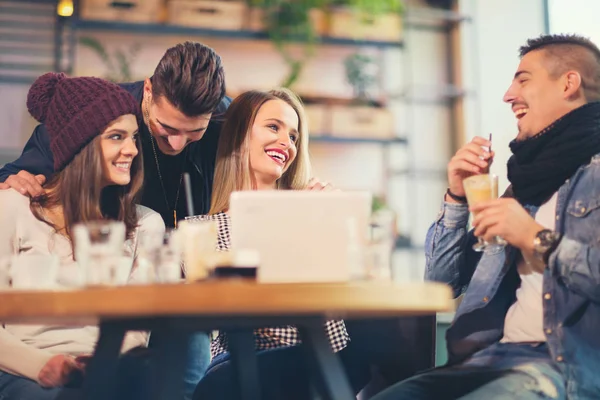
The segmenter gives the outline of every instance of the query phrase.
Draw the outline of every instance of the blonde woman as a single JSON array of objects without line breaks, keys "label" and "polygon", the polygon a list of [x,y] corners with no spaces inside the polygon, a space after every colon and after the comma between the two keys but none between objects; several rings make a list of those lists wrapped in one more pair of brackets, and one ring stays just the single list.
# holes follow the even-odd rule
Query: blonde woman
[{"label": "blonde woman", "polygon": [[[218,250],[228,250],[230,246],[230,219],[227,214],[231,192],[245,190],[303,190],[311,188],[307,122],[302,104],[294,93],[286,89],[278,89],[266,92],[258,91],[245,92],[234,100],[227,111],[218,144],[211,207],[208,215],[195,217],[202,220],[215,220],[218,224]],[[258,352],[261,375],[269,381],[263,382],[263,391],[268,398],[306,398],[309,389],[308,376],[302,355],[297,346],[301,343],[297,328],[293,326],[264,327],[255,331],[255,348]],[[221,332],[211,343],[212,362],[206,375],[199,384],[194,397],[198,399],[221,399],[237,398],[236,385],[228,381],[233,376],[229,370],[227,336]],[[348,354],[349,337],[343,321],[327,321],[326,326],[333,351],[340,353],[348,371],[356,370],[356,360]],[[317,188],[322,189],[325,185],[319,184]],[[361,382],[354,386],[363,386]]]}]

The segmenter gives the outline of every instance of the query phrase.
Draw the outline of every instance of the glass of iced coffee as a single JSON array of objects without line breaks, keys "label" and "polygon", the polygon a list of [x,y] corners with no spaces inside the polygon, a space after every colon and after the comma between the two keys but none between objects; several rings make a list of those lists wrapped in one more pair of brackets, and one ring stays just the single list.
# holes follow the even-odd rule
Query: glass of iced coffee
[{"label": "glass of iced coffee", "polygon": [[[473,206],[479,203],[498,198],[498,176],[490,174],[484,174],[480,175],[475,175],[465,179],[463,185],[469,206]],[[478,241],[473,247],[474,250],[480,252],[487,251],[498,251],[503,249],[506,244],[506,241],[499,237],[495,237],[492,241],[486,242],[482,237],[478,237]]]}]

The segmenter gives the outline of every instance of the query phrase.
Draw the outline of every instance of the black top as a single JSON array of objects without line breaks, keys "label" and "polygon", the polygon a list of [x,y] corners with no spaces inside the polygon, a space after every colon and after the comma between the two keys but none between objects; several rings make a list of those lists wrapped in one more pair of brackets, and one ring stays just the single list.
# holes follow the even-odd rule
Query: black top
[{"label": "black top", "polygon": [[[142,124],[139,133],[141,138],[145,177],[142,192],[141,204],[150,208],[161,214],[167,227],[174,227],[173,210],[182,171],[190,173],[190,177],[195,214],[207,214],[210,207],[217,144],[223,115],[231,102],[231,98],[225,97],[214,112],[205,134],[200,141],[190,143],[183,152],[175,156],[164,155],[157,147],[157,155],[169,205],[168,209],[158,175],[157,168],[152,148],[150,133],[146,125]],[[13,162],[5,165],[0,171],[0,182],[4,182],[9,175],[16,174],[21,170],[25,170],[33,174],[42,174],[48,177],[53,174],[53,159],[49,144],[49,138],[44,125],[40,124],[35,129],[19,158]],[[141,104],[143,97],[143,81],[138,82],[119,85],[133,95]],[[176,208],[178,221],[183,219],[187,214],[184,188],[182,184]]]}]

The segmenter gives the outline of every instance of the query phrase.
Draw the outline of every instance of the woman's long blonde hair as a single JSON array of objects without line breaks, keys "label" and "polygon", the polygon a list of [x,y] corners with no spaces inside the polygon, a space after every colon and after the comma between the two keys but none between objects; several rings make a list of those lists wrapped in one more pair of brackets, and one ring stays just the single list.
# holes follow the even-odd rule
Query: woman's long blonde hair
[{"label": "woman's long blonde hair", "polygon": [[212,193],[211,206],[209,214],[214,214],[226,211],[229,207],[229,199],[232,191],[255,190],[255,180],[250,169],[249,152],[249,137],[257,114],[262,105],[271,100],[282,100],[291,106],[296,112],[299,122],[298,130],[299,136],[296,143],[297,153],[295,160],[276,182],[277,189],[288,190],[301,190],[307,187],[310,177],[310,163],[308,151],[308,128],[303,106],[298,96],[288,89],[282,88],[265,92],[261,91],[248,91],[238,96],[230,105],[225,115],[225,120],[221,130],[218,145]]}]

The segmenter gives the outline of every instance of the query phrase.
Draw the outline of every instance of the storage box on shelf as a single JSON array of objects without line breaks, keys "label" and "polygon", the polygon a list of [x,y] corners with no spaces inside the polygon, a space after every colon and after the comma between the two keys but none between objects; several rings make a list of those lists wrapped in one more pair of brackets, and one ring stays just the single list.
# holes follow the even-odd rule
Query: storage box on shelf
[{"label": "storage box on shelf", "polygon": [[393,13],[382,14],[366,20],[358,13],[346,8],[337,8],[332,11],[330,19],[328,36],[336,38],[354,38],[362,40],[399,41],[402,39],[402,20],[400,15]]},{"label": "storage box on shelf", "polygon": [[131,0],[115,2],[111,0],[83,0],[81,3],[80,18],[90,20],[114,21],[134,23],[156,23],[164,21],[165,14],[164,5],[162,0]]},{"label": "storage box on shelf", "polygon": [[388,109],[368,106],[359,106],[333,105],[329,108],[331,121],[330,132],[332,136],[354,138],[392,139],[395,137],[394,130],[394,121],[393,114]]},{"label": "storage box on shelf", "polygon": [[306,116],[308,123],[308,129],[311,136],[321,136],[328,131],[328,125],[327,121],[328,113],[328,109],[327,105],[323,104],[306,104],[304,108]]},{"label": "storage box on shelf", "polygon": [[217,30],[240,30],[245,27],[248,13],[248,7],[245,1],[231,0],[171,0],[168,4],[168,16],[167,23],[174,25],[202,28],[209,28]]},{"label": "storage box on shelf", "polygon": [[[328,21],[327,14],[323,10],[317,9],[312,9],[309,13],[309,17],[317,35],[323,36],[327,34],[328,28]],[[265,17],[265,10],[260,8],[252,7],[249,10],[249,15],[247,27],[249,30],[254,31],[261,32],[266,30],[264,19]]]}]

